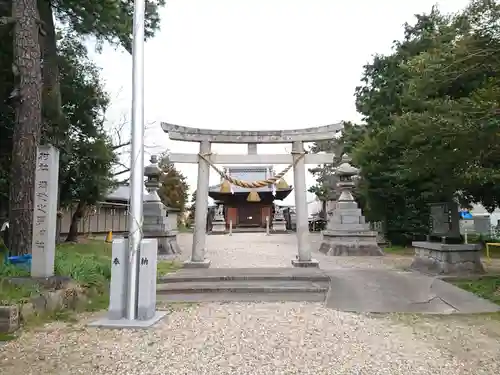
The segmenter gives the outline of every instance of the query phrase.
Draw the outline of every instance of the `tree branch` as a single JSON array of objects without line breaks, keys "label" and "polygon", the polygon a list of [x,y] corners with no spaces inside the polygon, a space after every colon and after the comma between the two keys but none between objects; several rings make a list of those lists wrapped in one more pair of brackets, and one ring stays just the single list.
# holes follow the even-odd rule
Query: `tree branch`
[{"label": "tree branch", "polygon": [[118,172],[112,174],[114,175],[111,176],[115,177],[124,173],[130,172],[130,168],[129,168],[122,170]]},{"label": "tree branch", "polygon": [[131,144],[131,141],[127,141],[129,142],[125,142],[114,146],[112,146],[112,150],[114,151],[121,148],[125,147]]}]

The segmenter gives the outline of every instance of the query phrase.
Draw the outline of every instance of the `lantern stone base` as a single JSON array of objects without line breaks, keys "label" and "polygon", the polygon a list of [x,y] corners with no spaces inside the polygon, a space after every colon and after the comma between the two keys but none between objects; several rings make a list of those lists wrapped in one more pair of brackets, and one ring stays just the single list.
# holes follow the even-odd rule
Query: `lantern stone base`
[{"label": "lantern stone base", "polygon": [[287,233],[286,222],[285,220],[273,220],[272,223],[272,233]]},{"label": "lantern stone base", "polygon": [[313,259],[309,260],[310,261],[305,261],[297,259],[292,259],[291,262],[293,267],[300,268],[319,268],[319,263],[317,260]]},{"label": "lantern stone base", "polygon": [[207,259],[206,259],[202,261],[197,261],[189,260],[184,262],[183,264],[183,268],[190,268],[188,269],[197,268],[209,268],[211,264],[211,261]]},{"label": "lantern stone base", "polygon": [[322,234],[323,238],[319,250],[322,254],[333,256],[383,256],[384,254],[377,242],[377,232],[371,231],[348,232],[344,231],[325,230]]},{"label": "lantern stone base", "polygon": [[461,275],[480,274],[485,272],[480,258],[481,252],[481,246],[478,244],[446,244],[434,242],[429,242],[424,241],[420,242],[413,242],[412,245],[415,250],[414,258],[410,268],[424,273],[438,275]]},{"label": "lantern stone base", "polygon": [[225,220],[217,220],[212,222],[212,229],[210,233],[211,234],[216,234],[214,235],[221,234],[226,234],[227,232],[226,228],[226,224]]},{"label": "lantern stone base", "polygon": [[177,241],[177,232],[173,231],[166,232],[154,233],[149,232],[144,234],[143,238],[147,239],[150,238],[156,238],[158,241],[158,255],[172,255],[181,253],[181,249]]}]

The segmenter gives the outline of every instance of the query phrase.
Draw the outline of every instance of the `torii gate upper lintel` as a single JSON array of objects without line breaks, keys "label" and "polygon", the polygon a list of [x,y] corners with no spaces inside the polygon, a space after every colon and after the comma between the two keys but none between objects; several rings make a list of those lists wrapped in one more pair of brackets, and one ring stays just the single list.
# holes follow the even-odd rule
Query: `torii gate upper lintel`
[{"label": "torii gate upper lintel", "polygon": [[212,143],[235,143],[239,144],[250,143],[291,143],[297,141],[308,142],[312,142],[332,139],[335,134],[343,129],[343,124],[339,123],[330,125],[288,130],[267,130],[249,131],[227,130],[214,130],[183,126],[162,122],[161,125],[163,130],[168,133],[171,140],[186,141],[195,142],[208,141]]},{"label": "torii gate upper lintel", "polygon": [[[313,142],[333,139],[335,134],[343,129],[343,123],[323,126],[289,130],[257,131],[210,130],[177,125],[161,122],[162,129],[168,134],[171,140],[194,142],[200,142],[199,155],[193,154],[169,154],[169,160],[174,163],[198,163],[198,171],[194,234],[191,260],[185,263],[185,267],[210,267],[210,260],[205,258],[206,235],[205,231],[207,216],[210,163],[215,164],[293,164],[296,214],[297,221],[298,255],[297,259],[291,259],[294,267],[318,267],[320,263],[312,259],[310,245],[308,239],[308,215],[306,193],[307,192],[305,164],[326,164],[333,163],[334,154],[307,154],[304,149],[304,142]],[[211,154],[211,143],[225,143],[248,144],[248,155],[233,155]],[[280,154],[257,154],[256,145],[260,143],[265,144],[292,143],[292,155]]]}]

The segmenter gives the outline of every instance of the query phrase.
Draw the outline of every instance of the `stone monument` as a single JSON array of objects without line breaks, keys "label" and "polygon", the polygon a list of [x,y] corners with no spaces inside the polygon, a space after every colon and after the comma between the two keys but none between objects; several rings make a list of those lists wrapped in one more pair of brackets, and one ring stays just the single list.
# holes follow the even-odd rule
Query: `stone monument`
[{"label": "stone monument", "polygon": [[286,222],[282,208],[277,207],[272,222],[272,229],[273,233],[287,233]]},{"label": "stone monument", "polygon": [[461,242],[458,205],[454,202],[447,202],[445,203],[436,203],[430,205],[430,233],[427,237],[427,241],[415,241],[411,244],[415,248],[415,253],[411,268],[427,274],[462,275],[483,273],[484,269],[480,259],[481,251],[481,244],[465,244]]},{"label": "stone monument", "polygon": [[148,179],[145,183],[147,193],[144,198],[144,217],[143,228],[144,238],[156,238],[158,241],[158,255],[166,255],[177,254],[181,252],[180,248],[177,241],[177,232],[172,230],[169,223],[168,215],[166,206],[161,201],[158,192],[161,185],[160,178],[162,171],[158,164],[158,159],[156,155],[153,155],[150,160],[151,164],[145,167],[145,175]]},{"label": "stone monument", "polygon": [[225,234],[226,232],[226,223],[224,215],[224,207],[221,203],[218,207],[213,220],[212,223],[212,227],[211,234]]},{"label": "stone monument", "polygon": [[59,151],[51,145],[37,147],[37,152],[34,193],[33,210],[32,258],[31,269],[31,276],[35,278],[46,278],[54,276],[54,266],[56,239],[57,211],[58,197]]},{"label": "stone monument", "polygon": [[322,233],[323,237],[319,251],[327,255],[338,256],[380,256],[384,255],[377,243],[377,232],[371,230],[362,213],[352,195],[352,191],[355,186],[353,177],[358,175],[359,170],[350,164],[350,159],[345,153],[342,157],[340,166],[336,168],[335,173],[339,178],[337,185],[341,193],[336,203],[335,208],[328,217],[327,229]]}]

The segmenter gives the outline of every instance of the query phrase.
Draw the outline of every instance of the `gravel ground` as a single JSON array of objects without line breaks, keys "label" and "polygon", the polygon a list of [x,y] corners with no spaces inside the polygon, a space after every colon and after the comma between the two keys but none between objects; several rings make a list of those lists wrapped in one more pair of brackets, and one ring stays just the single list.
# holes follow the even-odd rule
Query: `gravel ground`
[{"label": "gravel ground", "polygon": [[[24,333],[20,339],[0,346],[0,374],[17,375],[41,374],[59,375],[80,374],[155,375],[250,374],[254,375],[323,374],[375,375],[380,374],[414,374],[465,375],[500,374],[500,322],[484,317],[381,315],[360,315],[330,310],[317,303],[209,303],[197,305],[169,305],[170,314],[152,329],[135,331],[88,328],[86,322],[95,319],[96,315],[85,315],[78,324],[55,322],[37,330]],[[274,236],[239,234],[232,237],[208,236],[208,255],[214,267],[257,267],[261,266],[288,267],[296,252],[294,236],[278,235]],[[408,257],[360,258],[326,257],[316,252],[314,256],[325,270],[349,267],[368,268],[383,268],[404,267],[409,261]],[[190,235],[180,235],[179,242],[184,251],[183,259],[190,255]],[[311,241],[317,243],[319,237],[312,234]]]},{"label": "gravel ground", "polygon": [[[297,256],[297,243],[295,234],[275,234],[267,237],[264,233],[236,233],[231,236],[211,235],[207,236],[207,256],[212,262],[211,267],[247,268],[260,267],[291,267],[291,260]],[[313,257],[319,261],[321,269],[358,268],[377,268],[381,269],[402,268],[409,266],[411,262],[411,257],[388,255],[384,257],[337,257],[327,256],[315,250],[319,248],[321,238],[319,234],[310,234],[311,249],[313,250]],[[183,233],[178,236],[178,242],[183,251],[179,259],[188,260],[191,254],[192,235]]]},{"label": "gravel ground", "polygon": [[12,375],[47,374],[55,375],[78,374],[125,374],[129,375],[150,374],[197,374],[250,374],[254,375],[287,374],[367,374],[418,374],[463,375],[500,374],[500,366],[496,361],[500,355],[499,328],[494,322],[446,318],[415,318],[411,320],[394,316],[374,317],[338,312],[324,308],[319,304],[289,303],[245,304],[234,303],[230,304],[206,304],[173,309],[170,315],[153,329],[145,331],[102,330],[86,327],[83,321],[77,324],[52,323],[37,332],[25,333],[20,340],[9,343],[0,350],[0,373]]}]

